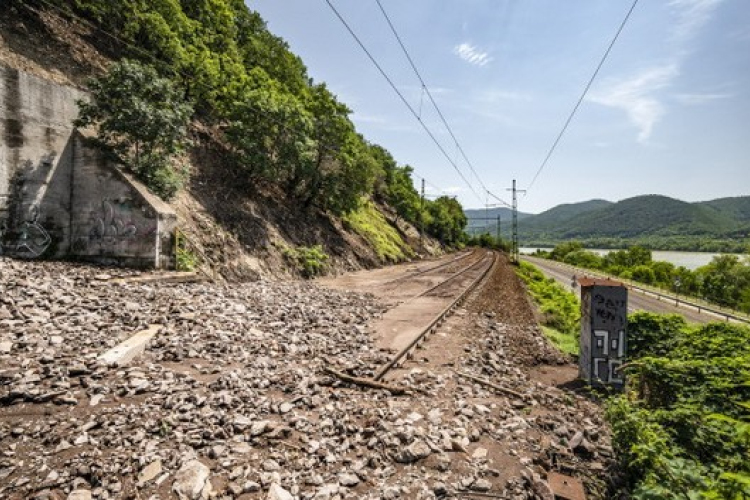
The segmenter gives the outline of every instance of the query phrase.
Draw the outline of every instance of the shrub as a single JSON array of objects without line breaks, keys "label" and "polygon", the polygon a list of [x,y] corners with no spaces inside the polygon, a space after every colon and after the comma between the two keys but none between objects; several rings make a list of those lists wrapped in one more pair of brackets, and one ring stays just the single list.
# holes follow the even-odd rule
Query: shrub
[{"label": "shrub", "polygon": [[184,100],[184,96],[173,86],[170,80],[160,77],[153,67],[127,60],[112,64],[107,73],[88,82],[92,101],[78,101],[79,115],[73,125],[80,127],[97,126],[97,141],[105,149],[112,153],[154,192],[163,198],[168,199],[175,195],[184,181],[185,170],[172,165],[188,144],[187,128],[192,112],[192,105]]},{"label": "shrub", "polygon": [[295,267],[304,278],[312,278],[324,273],[329,256],[325,253],[320,245],[316,245],[312,247],[300,246],[296,248],[291,248],[287,247],[283,249],[283,254]]},{"label": "shrub", "polygon": [[607,417],[613,429],[613,442],[634,498],[639,499],[722,499],[744,499],[750,495],[750,405],[750,329],[732,324],[718,323],[692,328],[676,316],[661,317],[651,314],[640,313],[630,317],[630,337],[629,392],[608,401]]},{"label": "shrub", "polygon": [[[568,354],[577,355],[579,350],[578,343],[580,332],[580,304],[575,295],[565,290],[552,279],[547,278],[534,266],[522,261],[516,272],[526,284],[542,315],[542,323],[552,331],[543,329],[551,341],[562,351]],[[556,334],[548,335],[554,332],[559,332]]]}]

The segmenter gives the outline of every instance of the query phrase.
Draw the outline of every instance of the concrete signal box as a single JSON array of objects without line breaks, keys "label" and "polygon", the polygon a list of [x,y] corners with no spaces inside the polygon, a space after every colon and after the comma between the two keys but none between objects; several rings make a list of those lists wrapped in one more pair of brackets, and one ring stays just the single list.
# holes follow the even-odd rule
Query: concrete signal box
[{"label": "concrete signal box", "polygon": [[610,386],[621,388],[624,384],[624,376],[619,370],[626,355],[627,311],[627,289],[622,283],[609,280],[582,278],[579,282],[581,289],[581,326],[579,372],[580,377],[595,386]]}]

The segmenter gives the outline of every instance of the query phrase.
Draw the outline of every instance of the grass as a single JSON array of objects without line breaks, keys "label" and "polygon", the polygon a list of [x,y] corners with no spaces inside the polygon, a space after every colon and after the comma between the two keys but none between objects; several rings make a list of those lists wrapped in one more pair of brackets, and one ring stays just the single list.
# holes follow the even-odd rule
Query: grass
[{"label": "grass", "polygon": [[561,332],[557,329],[545,326],[541,326],[542,330],[546,337],[563,353],[573,356],[579,356],[579,348],[578,337],[570,334]]},{"label": "grass", "polygon": [[516,272],[526,284],[542,316],[542,330],[552,343],[563,353],[577,356],[579,352],[580,320],[580,304],[576,296],[566,290],[552,279],[546,277],[535,266],[522,261]]},{"label": "grass", "polygon": [[368,200],[362,203],[358,209],[347,214],[343,218],[346,225],[353,231],[365,238],[372,247],[381,261],[388,262],[398,262],[414,255],[413,251],[401,237],[398,231],[388,223],[383,214],[378,211],[372,202]]}]

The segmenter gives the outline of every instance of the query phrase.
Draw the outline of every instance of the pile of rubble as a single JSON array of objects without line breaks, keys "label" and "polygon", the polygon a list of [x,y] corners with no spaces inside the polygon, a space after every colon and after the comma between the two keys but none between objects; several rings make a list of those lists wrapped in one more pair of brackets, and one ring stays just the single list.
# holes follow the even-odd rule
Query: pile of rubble
[{"label": "pile of rubble", "polygon": [[[505,330],[519,328],[482,317],[471,319],[479,333],[456,370],[407,369],[397,382],[410,392],[405,397],[348,384],[325,372],[329,366],[357,377],[369,377],[389,358],[372,346],[367,324],[385,309],[369,295],[337,292],[306,283],[261,282],[237,284],[129,282],[132,272],[56,263],[20,262],[0,259],[0,498],[119,498],[410,499],[464,496],[520,499],[553,498],[551,470],[579,476],[587,469],[595,479],[609,466],[612,454],[598,408],[583,397],[533,382],[504,350]],[[159,329],[144,354],[125,366],[110,366],[100,359],[101,354],[137,332],[151,327]],[[590,492],[599,483],[587,479]]]}]

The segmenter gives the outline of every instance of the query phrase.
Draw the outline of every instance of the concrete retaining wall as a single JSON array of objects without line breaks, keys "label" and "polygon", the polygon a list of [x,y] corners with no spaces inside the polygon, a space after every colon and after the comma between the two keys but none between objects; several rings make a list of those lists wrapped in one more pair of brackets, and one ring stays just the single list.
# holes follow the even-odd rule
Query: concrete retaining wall
[{"label": "concrete retaining wall", "polygon": [[87,98],[84,92],[47,81],[23,72],[0,65],[0,253],[27,258],[66,258],[149,267],[169,267],[172,253],[171,244],[176,218],[174,211],[135,180],[107,162],[71,124],[78,112],[75,100]]}]

